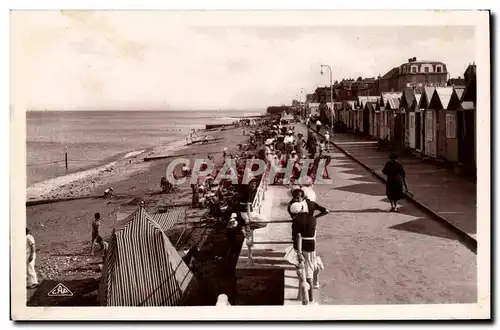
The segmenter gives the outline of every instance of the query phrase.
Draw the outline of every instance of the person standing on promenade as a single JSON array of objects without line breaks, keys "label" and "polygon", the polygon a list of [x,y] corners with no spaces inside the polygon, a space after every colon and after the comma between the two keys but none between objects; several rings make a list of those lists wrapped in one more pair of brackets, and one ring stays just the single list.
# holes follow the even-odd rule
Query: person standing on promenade
[{"label": "person standing on promenade", "polygon": [[324,135],[325,139],[325,151],[328,152],[329,152],[330,139],[330,135],[328,130],[326,130]]},{"label": "person standing on promenade", "polygon": [[326,144],[324,140],[322,138],[319,143],[319,156],[320,158],[323,154],[325,150],[325,144]]},{"label": "person standing on promenade", "polygon": [[317,118],[316,125],[316,129],[319,134],[321,132],[321,128],[322,124],[320,120],[318,119]]},{"label": "person standing on promenade", "polygon": [[408,187],[406,182],[405,171],[401,163],[397,162],[397,155],[393,153],[390,155],[390,159],[385,165],[382,171],[387,177],[386,184],[386,195],[389,200],[391,204],[391,208],[389,212],[397,212],[397,201],[404,198],[403,185],[408,192]]},{"label": "person standing on promenade", "polygon": [[310,157],[310,158],[314,159],[317,151],[317,141],[316,137],[314,133],[310,133],[310,134],[307,141],[307,147]]},{"label": "person standing on promenade", "polygon": [[288,130],[287,134],[284,138],[284,143],[287,156],[288,159],[293,148],[294,140],[293,132],[292,130]]},{"label": "person standing on promenade", "polygon": [[35,268],[36,254],[36,247],[34,238],[31,234],[29,229],[26,227],[26,245],[27,251],[26,249],[27,265],[27,289],[33,289],[39,286],[38,280]]},{"label": "person standing on promenade", "polygon": [[273,146],[273,140],[271,139],[267,139],[265,142],[265,147],[264,149],[265,153],[265,157],[267,161],[270,161],[275,158],[275,154]]},{"label": "person standing on promenade", "polygon": [[295,146],[295,150],[300,158],[302,158],[304,154],[304,150],[303,150],[306,145],[306,142],[303,137],[303,134],[299,132],[297,136],[298,136]]},{"label": "person standing on promenade", "polygon": [[[288,211],[292,219],[292,237],[294,249],[297,250],[298,246],[297,238],[297,234],[301,233],[302,239],[302,252],[304,259],[305,270],[306,276],[306,280],[309,285],[309,301],[314,303],[314,299],[313,288],[319,288],[319,283],[318,278],[320,267],[318,263],[319,259],[316,254],[315,248],[316,242],[316,233],[317,219],[322,216],[328,214],[328,210],[315,202],[311,201],[306,198],[302,189],[297,188],[292,191],[292,200],[289,204]],[[315,216],[314,213],[317,210],[321,212]]]}]

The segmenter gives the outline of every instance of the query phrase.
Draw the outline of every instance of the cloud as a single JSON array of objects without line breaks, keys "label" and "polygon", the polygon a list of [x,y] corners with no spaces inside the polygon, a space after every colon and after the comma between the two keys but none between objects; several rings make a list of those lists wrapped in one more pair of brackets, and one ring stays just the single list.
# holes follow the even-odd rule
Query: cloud
[{"label": "cloud", "polygon": [[446,62],[453,77],[462,74],[467,64],[474,60],[474,30],[466,27],[319,27],[262,27],[200,26],[193,22],[183,22],[181,12],[166,20],[162,12],[101,12],[45,12],[26,15],[17,27],[15,54],[27,54],[18,58],[23,64],[21,71],[14,71],[24,83],[19,89],[29,108],[68,109],[129,109],[163,109],[264,108],[272,104],[288,103],[303,87],[310,92],[315,86],[329,84],[328,75],[319,75],[319,63],[331,65],[334,80],[346,77],[369,77],[384,73],[413,56]]}]

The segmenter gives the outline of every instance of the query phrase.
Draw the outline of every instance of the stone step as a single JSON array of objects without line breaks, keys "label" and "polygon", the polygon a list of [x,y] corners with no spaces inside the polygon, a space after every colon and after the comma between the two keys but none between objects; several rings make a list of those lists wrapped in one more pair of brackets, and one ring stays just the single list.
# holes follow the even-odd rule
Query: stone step
[{"label": "stone step", "polygon": [[[254,255],[252,259],[253,261],[253,267],[258,268],[276,268],[295,269],[295,266],[291,264],[286,260],[282,257],[268,256],[256,256]],[[247,268],[251,266],[244,266],[248,261],[248,257],[240,256],[238,262],[240,266]]]},{"label": "stone step", "polygon": [[[252,248],[252,253],[253,257],[263,256],[266,257],[279,257],[283,258],[285,254],[284,252],[267,249],[258,249]],[[241,257],[247,257],[248,255],[248,249],[242,249],[240,256]]]}]

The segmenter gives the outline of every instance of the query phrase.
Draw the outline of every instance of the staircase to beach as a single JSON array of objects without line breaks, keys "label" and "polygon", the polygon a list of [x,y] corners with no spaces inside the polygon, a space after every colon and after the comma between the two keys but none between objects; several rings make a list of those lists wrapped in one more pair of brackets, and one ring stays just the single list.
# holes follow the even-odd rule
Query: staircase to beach
[{"label": "staircase to beach", "polygon": [[253,243],[251,247],[251,261],[249,257],[248,239],[244,241],[236,268],[239,303],[243,305],[301,305],[301,301],[297,300],[299,281],[295,266],[285,260],[285,250],[292,245],[291,221],[287,212],[287,204],[290,199],[288,192],[289,188],[285,186],[268,186],[261,204],[261,213],[267,225],[253,231]]}]

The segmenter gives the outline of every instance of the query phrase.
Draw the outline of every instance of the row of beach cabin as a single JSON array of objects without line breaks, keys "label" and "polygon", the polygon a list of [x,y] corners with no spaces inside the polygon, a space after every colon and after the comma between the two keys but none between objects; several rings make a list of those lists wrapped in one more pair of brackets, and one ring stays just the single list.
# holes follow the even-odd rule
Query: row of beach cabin
[{"label": "row of beach cabin", "polygon": [[474,79],[465,87],[426,87],[408,88],[401,92],[385,92],[378,96],[360,96],[352,101],[334,102],[335,120],[342,122],[350,131],[379,139],[388,139],[395,150],[407,149],[424,156],[456,164],[475,171],[476,166],[476,87]]}]

